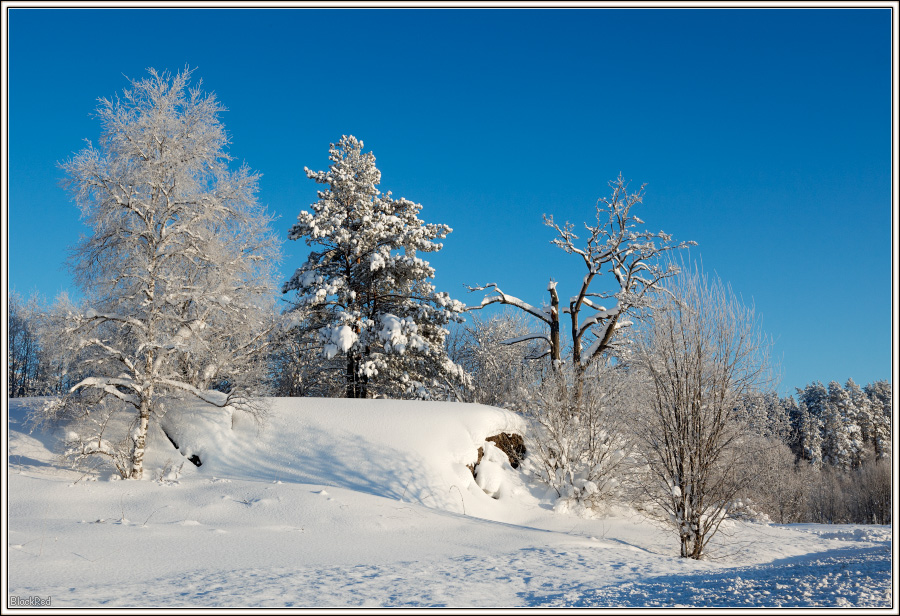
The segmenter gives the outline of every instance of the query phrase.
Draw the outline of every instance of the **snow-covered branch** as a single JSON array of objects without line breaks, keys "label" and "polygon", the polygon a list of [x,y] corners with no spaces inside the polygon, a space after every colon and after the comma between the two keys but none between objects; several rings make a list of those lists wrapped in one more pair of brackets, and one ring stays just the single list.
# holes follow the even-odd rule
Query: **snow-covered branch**
[{"label": "snow-covered branch", "polygon": [[550,319],[547,311],[535,307],[514,296],[509,295],[505,293],[497,287],[496,283],[489,283],[481,286],[466,286],[469,292],[492,290],[495,295],[489,295],[485,297],[479,305],[469,307],[468,310],[478,310],[495,303],[499,303],[513,306],[520,309],[545,322],[549,323]]}]

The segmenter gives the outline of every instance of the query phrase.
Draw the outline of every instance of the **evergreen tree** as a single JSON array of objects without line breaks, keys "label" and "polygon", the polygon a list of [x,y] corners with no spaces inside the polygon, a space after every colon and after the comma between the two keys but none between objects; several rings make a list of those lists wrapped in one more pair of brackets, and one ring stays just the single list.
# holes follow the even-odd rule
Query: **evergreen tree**
[{"label": "evergreen tree", "polygon": [[788,396],[787,398],[781,399],[780,403],[784,414],[790,427],[787,438],[787,443],[796,457],[800,458],[804,457],[803,453],[802,436],[801,428],[802,422],[801,410],[793,396]]},{"label": "evergreen tree", "polygon": [[817,381],[807,385],[803,390],[797,389],[799,399],[811,415],[823,420],[825,413],[825,405],[828,399],[828,390],[821,382]]},{"label": "evergreen tree", "polygon": [[871,402],[861,387],[854,382],[852,378],[849,377],[844,387],[852,407],[855,419],[860,431],[860,438],[864,448],[871,447],[875,447],[876,420],[873,411]]},{"label": "evergreen tree", "polygon": [[307,314],[301,328],[318,333],[325,359],[344,358],[345,397],[356,398],[378,396],[432,398],[446,393],[460,372],[449,359],[444,344],[448,323],[462,321],[463,304],[440,292],[428,281],[434,277],[434,269],[418,253],[439,251],[443,245],[435,240],[445,238],[452,230],[446,225],[425,223],[417,217],[423,206],[378,190],[381,178],[373,153],[363,153],[363,142],[352,136],[343,136],[337,144],[330,144],[330,170],[315,172],[305,168],[307,177],[328,188],[318,191],[319,200],[310,206],[313,212],[302,211],[289,233],[289,240],[304,239],[313,250],[282,289],[286,293],[296,291],[296,306]]},{"label": "evergreen tree", "polygon": [[802,398],[797,405],[798,409],[798,428],[801,457],[817,467],[823,462],[822,449],[822,436],[821,431],[822,427],[820,419],[817,416],[810,412]]},{"label": "evergreen tree", "polygon": [[891,457],[891,439],[892,397],[890,381],[882,380],[866,385],[863,389],[870,401],[873,423],[873,440],[877,459],[886,459]]},{"label": "evergreen tree", "polygon": [[856,423],[855,412],[848,393],[835,381],[831,381],[828,387],[828,397],[825,406],[823,451],[825,460],[832,465],[842,468],[857,467],[861,461],[862,448],[861,431]]}]

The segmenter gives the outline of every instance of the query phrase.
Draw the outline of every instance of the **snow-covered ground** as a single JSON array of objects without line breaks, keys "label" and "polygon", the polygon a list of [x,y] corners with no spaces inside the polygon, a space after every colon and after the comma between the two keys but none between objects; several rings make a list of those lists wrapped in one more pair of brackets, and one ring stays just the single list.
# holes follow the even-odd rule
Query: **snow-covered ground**
[{"label": "snow-covered ground", "polygon": [[[274,399],[262,429],[238,412],[232,417],[197,406],[169,412],[166,429],[180,447],[180,454],[158,428],[152,431],[144,481],[116,481],[111,471],[88,477],[59,465],[54,454],[59,433],[27,431],[22,423],[27,408],[39,399],[9,401],[6,547],[8,608],[16,598],[39,597],[60,608],[80,606],[167,607],[457,606],[461,607],[810,606],[893,608],[892,535],[890,526],[774,525],[728,522],[706,561],[679,559],[674,535],[630,509],[614,509],[601,518],[586,519],[553,512],[551,498],[508,464],[494,467],[495,499],[478,486],[467,468],[487,435],[524,428],[517,415],[478,405],[370,400]],[[195,468],[183,455],[199,455],[203,466]]]}]

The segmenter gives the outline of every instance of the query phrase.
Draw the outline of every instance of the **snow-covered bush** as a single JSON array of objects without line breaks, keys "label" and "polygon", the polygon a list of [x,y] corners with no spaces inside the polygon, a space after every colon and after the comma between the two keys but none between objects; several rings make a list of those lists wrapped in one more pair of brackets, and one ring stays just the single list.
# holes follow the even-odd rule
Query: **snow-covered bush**
[{"label": "snow-covered bush", "polygon": [[631,401],[625,372],[611,365],[595,362],[585,373],[584,388],[579,398],[571,370],[548,370],[529,398],[526,415],[530,421],[527,444],[526,468],[555,490],[559,498],[558,508],[570,510],[576,509],[597,510],[619,495],[634,464],[634,444],[629,434],[625,420]]},{"label": "snow-covered bush", "polygon": [[439,291],[428,281],[434,277],[434,269],[416,254],[441,250],[442,244],[434,240],[445,238],[452,230],[446,225],[425,223],[417,217],[423,206],[378,190],[381,177],[372,152],[363,153],[363,142],[352,136],[343,136],[337,144],[330,144],[330,170],[316,172],[306,169],[307,176],[327,188],[318,192],[319,201],[311,205],[312,212],[302,210],[287,237],[292,240],[304,239],[313,250],[283,288],[283,293],[296,292],[295,309],[304,313],[297,335],[316,334],[324,361],[344,360],[345,397],[352,398],[379,396],[418,398],[451,398],[462,373],[448,358],[444,344],[448,324],[461,321],[462,303]]}]

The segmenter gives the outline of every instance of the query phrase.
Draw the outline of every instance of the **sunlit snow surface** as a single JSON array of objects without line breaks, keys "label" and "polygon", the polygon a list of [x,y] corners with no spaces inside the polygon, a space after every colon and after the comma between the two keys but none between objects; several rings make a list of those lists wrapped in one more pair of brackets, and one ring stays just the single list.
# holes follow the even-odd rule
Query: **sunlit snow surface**
[{"label": "sunlit snow surface", "polygon": [[26,407],[41,400],[10,400],[9,414],[8,521],[6,541],[8,595],[50,597],[53,606],[188,607],[442,606],[491,607],[853,606],[891,608],[891,527],[878,526],[775,525],[731,523],[717,539],[708,560],[698,562],[678,558],[675,536],[630,509],[615,509],[595,520],[552,512],[552,499],[510,466],[491,462],[490,497],[478,486],[468,469],[487,435],[525,429],[519,417],[490,407],[444,403],[302,399],[271,399],[268,419],[261,428],[245,417],[197,407],[171,410],[164,421],[183,453],[200,455],[202,467],[184,463],[180,476],[156,481],[168,460],[176,470],[186,460],[158,430],[152,432],[144,481],[113,481],[108,470],[96,478],[66,469],[55,460],[56,433],[28,433],[22,422]]}]

